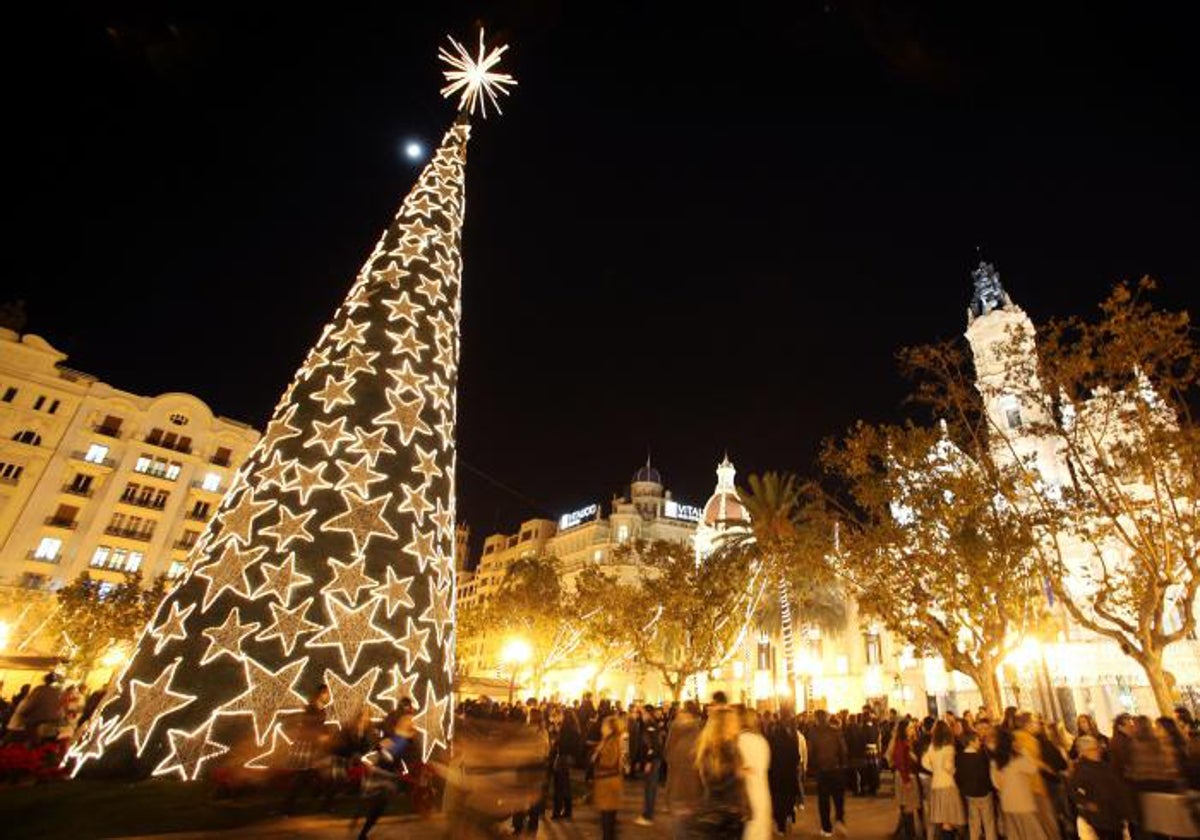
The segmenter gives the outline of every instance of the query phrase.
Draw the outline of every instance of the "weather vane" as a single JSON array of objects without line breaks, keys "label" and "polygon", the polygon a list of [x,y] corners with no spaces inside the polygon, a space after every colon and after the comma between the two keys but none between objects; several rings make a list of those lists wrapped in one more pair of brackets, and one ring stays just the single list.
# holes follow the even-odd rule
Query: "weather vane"
[{"label": "weather vane", "polygon": [[517,85],[516,81],[510,74],[496,72],[492,70],[500,61],[502,55],[509,47],[505,45],[489,50],[485,49],[483,29],[479,34],[479,46],[477,56],[473,58],[459,42],[448,36],[453,52],[444,47],[439,47],[439,58],[452,68],[443,72],[448,83],[440,90],[443,97],[450,98],[460,91],[459,109],[473,115],[478,104],[482,117],[487,118],[487,104],[489,100],[497,113],[502,113],[498,101],[497,94],[508,95],[506,86]]}]

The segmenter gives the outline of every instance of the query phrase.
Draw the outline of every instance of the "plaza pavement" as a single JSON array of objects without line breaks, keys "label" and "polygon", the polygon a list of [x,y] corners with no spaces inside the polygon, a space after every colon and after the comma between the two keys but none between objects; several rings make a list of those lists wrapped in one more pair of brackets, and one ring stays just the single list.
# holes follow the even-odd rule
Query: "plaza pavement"
[{"label": "plaza pavement", "polygon": [[[231,835],[278,840],[330,838],[344,839],[355,837],[346,819],[313,815],[279,819],[227,832],[202,832],[144,836],[136,840],[190,840]],[[846,796],[846,834],[853,840],[885,840],[896,825],[896,808],[887,774],[879,796],[872,798]],[[633,821],[641,809],[641,782],[626,782],[624,806],[619,816],[618,837],[622,840],[666,840],[671,837],[670,815],[661,811],[662,797],[654,825],[647,827],[636,826]],[[381,840],[444,840],[447,836],[446,822],[441,816],[426,820],[406,816],[383,818],[370,835]],[[576,799],[574,818],[571,822],[543,820],[537,836],[543,840],[592,840],[600,837],[599,815],[590,805]],[[820,840],[820,830],[814,789],[809,785],[807,808],[798,812],[798,821],[788,836],[800,840]]]}]

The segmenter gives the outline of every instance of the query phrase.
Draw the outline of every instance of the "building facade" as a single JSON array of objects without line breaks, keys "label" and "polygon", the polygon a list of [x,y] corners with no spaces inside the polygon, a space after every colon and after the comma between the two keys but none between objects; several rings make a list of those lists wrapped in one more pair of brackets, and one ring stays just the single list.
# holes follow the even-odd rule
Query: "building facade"
[{"label": "building facade", "polygon": [[161,575],[174,579],[184,571],[188,554],[234,476],[260,435],[245,424],[217,416],[198,398],[181,392],[148,397],[128,393],[61,365],[66,356],[38,336],[0,330],[0,584],[45,592],[58,587],[86,571],[101,581],[122,582],[126,573],[140,572],[147,584]]}]

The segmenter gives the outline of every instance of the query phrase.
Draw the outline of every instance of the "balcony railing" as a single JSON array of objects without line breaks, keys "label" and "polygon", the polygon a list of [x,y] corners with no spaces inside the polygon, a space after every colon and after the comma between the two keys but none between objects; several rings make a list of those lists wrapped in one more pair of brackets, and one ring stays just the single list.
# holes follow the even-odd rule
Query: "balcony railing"
[{"label": "balcony railing", "polygon": [[173,476],[168,474],[165,470],[148,469],[146,470],[138,470],[135,465],[133,472],[136,474],[166,481],[176,481],[178,477],[178,472]]},{"label": "balcony railing", "polygon": [[62,492],[86,498],[91,498],[94,492],[92,488],[88,487],[80,487],[70,484],[62,486]]},{"label": "balcony railing", "polygon": [[117,439],[119,439],[121,435],[119,427],[113,427],[102,424],[94,424],[92,427],[94,432],[101,435]]},{"label": "balcony railing", "polygon": [[232,462],[231,456],[223,456],[213,455],[209,460],[210,463],[217,466],[226,467],[230,467]]},{"label": "balcony railing", "polygon": [[39,556],[35,550],[31,550],[27,552],[27,559],[50,564],[58,564],[61,558],[61,554],[50,557],[44,556]]},{"label": "balcony railing", "polygon": [[178,550],[189,551],[195,546],[196,540],[179,540],[173,543],[173,548]]},{"label": "balcony railing", "polygon": [[98,466],[109,467],[114,466],[115,462],[113,458],[105,457],[99,460],[90,460],[86,457],[87,453],[84,451],[74,451],[71,456],[74,459]]},{"label": "balcony railing", "polygon": [[153,531],[140,531],[112,526],[105,528],[105,534],[146,542],[150,541],[153,536]]},{"label": "balcony railing", "polygon": [[191,488],[207,492],[218,494],[222,492],[219,487],[215,488],[210,488],[205,486],[203,480],[193,480],[190,484]]},{"label": "balcony railing", "polygon": [[78,523],[74,520],[52,516],[45,519],[45,524],[54,527],[70,530],[74,530]]},{"label": "balcony railing", "polygon": [[17,485],[19,481],[19,477],[14,477],[0,476],[0,484],[12,485],[13,486]]},{"label": "balcony railing", "polygon": [[122,503],[153,510],[160,510],[164,509],[166,503],[166,499],[150,498],[140,498],[124,495],[118,500]]},{"label": "balcony railing", "polygon": [[211,511],[202,513],[193,510],[185,514],[185,519],[197,522],[208,522],[213,514]]}]

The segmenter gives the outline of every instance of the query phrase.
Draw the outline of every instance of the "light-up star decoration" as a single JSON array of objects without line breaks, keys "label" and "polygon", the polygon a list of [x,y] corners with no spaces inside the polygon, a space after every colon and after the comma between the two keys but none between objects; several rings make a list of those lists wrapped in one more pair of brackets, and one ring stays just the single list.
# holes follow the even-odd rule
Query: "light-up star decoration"
[{"label": "light-up star decoration", "polygon": [[477,105],[482,116],[486,118],[489,100],[498,113],[502,113],[496,94],[507,95],[506,86],[516,86],[516,81],[510,74],[494,72],[493,68],[499,63],[508,46],[504,45],[489,51],[485,47],[483,29],[479,33],[478,54],[473,58],[462,45],[452,37],[448,39],[454,50],[453,54],[444,47],[439,49],[439,57],[453,69],[442,71],[448,83],[441,90],[443,96],[450,97],[461,91],[459,102],[459,110],[473,115]]},{"label": "light-up star decoration", "polygon": [[447,746],[452,720],[455,468],[465,154],[471,115],[493,109],[514,80],[496,68],[505,48],[486,50],[482,38],[475,57],[454,40],[440,55],[449,65],[445,95],[458,98],[459,113],[331,318],[284,387],[263,436],[233,480],[215,515],[190,554],[190,572],[163,601],[85,741],[73,753],[79,776],[163,776],[192,780],[228,763],[252,769],[279,766],[290,746],[289,719],[324,682],[333,692],[330,726],[356,719],[364,709],[375,717],[411,700],[425,760]]}]

